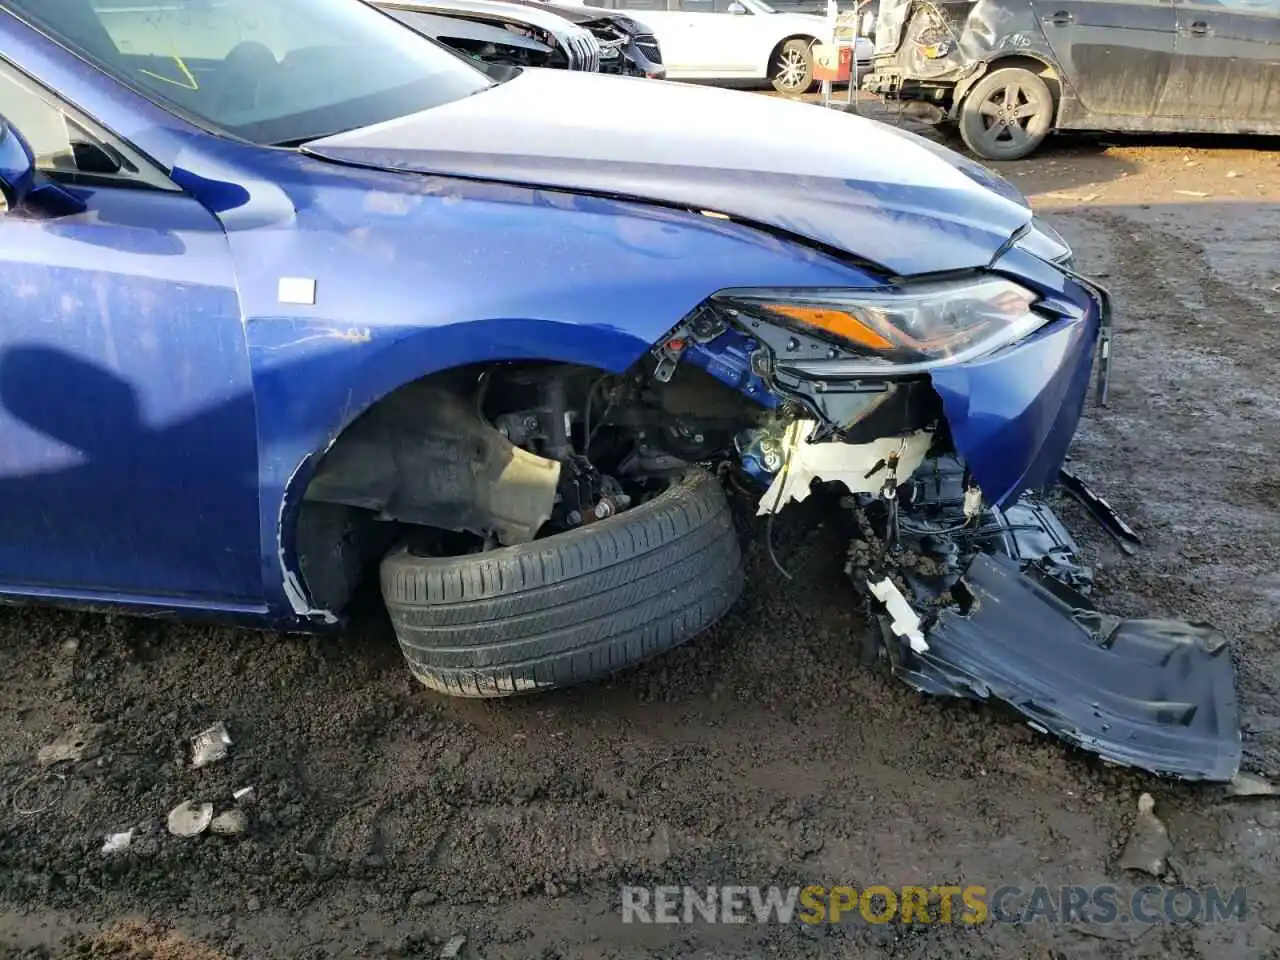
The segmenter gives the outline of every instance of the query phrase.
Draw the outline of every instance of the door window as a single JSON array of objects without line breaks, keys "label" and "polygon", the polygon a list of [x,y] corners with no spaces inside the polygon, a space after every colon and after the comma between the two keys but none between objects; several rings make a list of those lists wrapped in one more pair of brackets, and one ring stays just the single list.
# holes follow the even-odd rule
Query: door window
[{"label": "door window", "polygon": [[62,181],[157,187],[163,189],[176,189],[172,183],[129,146],[75,115],[44,90],[21,74],[0,63],[0,115],[27,140],[34,156],[37,169],[43,174]]}]

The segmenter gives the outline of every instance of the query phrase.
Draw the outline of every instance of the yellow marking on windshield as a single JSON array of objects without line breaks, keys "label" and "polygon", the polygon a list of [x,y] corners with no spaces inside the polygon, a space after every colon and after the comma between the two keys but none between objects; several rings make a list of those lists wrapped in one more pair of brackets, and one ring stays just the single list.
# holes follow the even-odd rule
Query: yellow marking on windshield
[{"label": "yellow marking on windshield", "polygon": [[[166,34],[165,38],[170,51],[170,56],[183,75],[184,80],[177,80],[143,69],[140,72],[153,78],[169,84],[197,92],[200,88],[196,78],[177,51],[170,35]],[[158,22],[152,21],[153,26],[159,28]]]},{"label": "yellow marking on windshield", "polygon": [[153,78],[169,84],[194,91],[200,90],[198,82],[193,74],[179,55],[173,53],[172,58],[183,75],[184,80],[176,80],[145,69],[140,70],[141,73]]}]

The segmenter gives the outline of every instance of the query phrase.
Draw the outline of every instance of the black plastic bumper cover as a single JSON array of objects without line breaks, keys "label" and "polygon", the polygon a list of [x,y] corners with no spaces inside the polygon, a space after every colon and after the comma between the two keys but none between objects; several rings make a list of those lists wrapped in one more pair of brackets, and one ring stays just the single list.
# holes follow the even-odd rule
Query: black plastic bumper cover
[{"label": "black plastic bumper cover", "polygon": [[902,679],[925,693],[1005,701],[1037,727],[1102,756],[1107,761],[1192,780],[1230,781],[1238,771],[1242,748],[1232,660],[1224,635],[1209,626],[1156,619],[1120,620],[1098,612],[1086,598],[1060,583],[1023,570],[1016,559],[981,554],[970,564],[962,578],[973,600],[966,614],[956,607],[945,608],[925,634],[930,649],[897,666]]}]

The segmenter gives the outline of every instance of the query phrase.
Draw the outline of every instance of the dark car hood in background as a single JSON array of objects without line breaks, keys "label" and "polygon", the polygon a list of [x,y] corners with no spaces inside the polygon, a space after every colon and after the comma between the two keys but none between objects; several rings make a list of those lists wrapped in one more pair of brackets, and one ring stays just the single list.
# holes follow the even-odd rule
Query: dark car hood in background
[{"label": "dark car hood in background", "polygon": [[1026,204],[995,192],[964,168],[967,161],[933,145],[925,146],[877,122],[820,108],[746,93],[648,80],[530,69],[515,78],[475,96],[392,121],[313,141],[303,150],[320,158],[389,170],[487,180],[567,191],[589,192],[720,213],[848,253],[898,276],[985,267],[1032,214]]},{"label": "dark car hood in background", "polygon": [[553,3],[546,0],[508,0],[521,5],[533,6],[550,11],[572,23],[580,25],[600,21],[607,21],[615,23],[628,35],[649,34],[653,32],[634,18],[616,11],[592,7]]},{"label": "dark car hood in background", "polygon": [[[548,53],[553,49],[545,43],[509,30],[497,23],[470,19],[466,14],[450,15],[427,12],[423,10],[409,11],[415,19],[407,25],[421,32],[426,32],[433,38],[442,42],[461,39],[478,41],[483,43],[502,44],[541,53]],[[393,16],[397,16],[398,10],[388,10]]]}]

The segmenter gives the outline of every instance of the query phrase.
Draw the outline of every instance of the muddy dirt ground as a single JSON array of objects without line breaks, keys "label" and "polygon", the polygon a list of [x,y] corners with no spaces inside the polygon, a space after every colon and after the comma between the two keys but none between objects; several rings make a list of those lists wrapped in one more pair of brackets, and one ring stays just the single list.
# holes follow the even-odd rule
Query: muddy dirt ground
[{"label": "muddy dirt ground", "polygon": [[[387,626],[369,616],[346,638],[312,640],[85,614],[0,610],[0,955],[31,957],[437,957],[450,937],[467,936],[460,957],[1088,957],[1249,958],[1280,955],[1280,800],[1227,800],[1220,789],[1171,783],[1100,765],[993,708],[927,700],[881,672],[858,667],[856,638],[864,628],[842,574],[844,534],[814,506],[778,523],[779,552],[794,580],[776,574],[757,535],[749,541],[750,589],[735,613],[699,641],[610,682],[549,696],[492,703],[451,701],[419,689],[403,667]],[[1208,620],[1227,632],[1237,658],[1248,770],[1280,776],[1280,346],[1280,153],[1267,141],[1103,138],[1058,142],[1033,159],[1002,167],[1077,247],[1082,268],[1110,283],[1120,311],[1111,409],[1088,408],[1072,462],[1141,531],[1146,549],[1126,558],[1071,504],[1061,508],[1098,569],[1100,599],[1116,612]],[[1140,885],[1116,865],[1141,791],[1154,793],[1185,883],[1248,888],[1244,922],[1093,928],[1062,926],[643,926],[619,922],[620,883],[1087,884]],[[247,835],[180,840],[163,831],[165,812],[186,798],[221,802],[247,784],[257,792]],[[187,736],[224,719],[234,740],[228,759],[201,770],[189,769]],[[69,734],[84,758],[41,768],[37,751]],[[104,834],[137,828],[127,855],[103,857]]]}]

